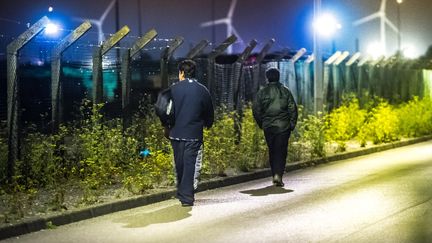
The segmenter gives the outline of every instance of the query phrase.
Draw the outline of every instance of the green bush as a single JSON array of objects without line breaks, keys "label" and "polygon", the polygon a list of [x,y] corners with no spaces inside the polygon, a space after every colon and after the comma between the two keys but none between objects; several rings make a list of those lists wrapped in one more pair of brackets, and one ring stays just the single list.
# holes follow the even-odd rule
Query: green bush
[{"label": "green bush", "polygon": [[78,134],[79,140],[80,138],[81,151],[82,152],[79,171],[80,175],[83,179],[83,184],[86,189],[93,190],[100,189],[102,186],[114,183],[119,171],[116,162],[117,162],[116,158],[121,148],[117,146],[122,143],[116,140],[122,140],[122,129],[117,126],[112,128],[103,123],[101,112],[100,114],[101,105],[94,105],[92,111],[90,118],[83,121],[83,124]]},{"label": "green bush", "polygon": [[23,152],[23,156],[22,160],[17,162],[16,167],[16,175],[22,175],[25,180],[19,183],[21,183],[29,188],[38,187],[42,187],[53,183],[55,179],[52,174],[57,173],[57,167],[61,159],[56,153],[56,142],[55,136],[51,136],[38,133],[34,133],[28,135],[24,142],[22,152]]},{"label": "green bush", "polygon": [[346,141],[350,140],[357,136],[358,133],[363,126],[366,115],[366,111],[360,109],[359,103],[358,99],[354,98],[344,103],[341,106],[331,111],[325,118],[325,130],[327,140],[336,142],[338,145],[338,151],[346,151]]},{"label": "green bush", "polygon": [[417,97],[415,97],[407,103],[401,105],[397,111],[399,119],[399,131],[402,136],[411,137],[415,137],[430,134],[432,133],[432,103],[430,98],[425,98],[421,100]]},{"label": "green bush", "polygon": [[[171,146],[169,140],[164,137],[163,127],[161,126],[160,122],[153,112],[149,112],[145,118],[140,119],[136,119],[133,123],[131,131],[135,129],[131,134],[129,139],[133,139],[137,142],[135,147],[140,145],[140,150],[146,149],[151,152],[146,158],[132,159],[126,170],[128,173],[123,182],[127,182],[136,177],[135,181],[141,181],[140,184],[135,185],[135,188],[139,188],[141,192],[147,189],[152,188],[156,185],[172,185],[175,179],[174,177],[173,158]],[[138,152],[136,152],[134,158],[138,158]],[[138,141],[143,141],[142,146]],[[126,183],[125,187],[130,188],[127,184]]]},{"label": "green bush", "polygon": [[5,185],[2,183],[6,181],[7,173],[7,166],[8,146],[6,140],[2,137],[0,137],[0,184],[1,184]]},{"label": "green bush", "polygon": [[216,114],[216,118],[213,126],[209,129],[204,129],[204,153],[202,169],[202,174],[207,175],[225,175],[225,169],[229,166],[236,162],[234,162],[236,150],[234,124],[233,113],[223,112],[223,110],[219,110]]},{"label": "green bush", "polygon": [[265,161],[267,161],[266,155],[267,149],[263,131],[259,128],[255,121],[253,117],[252,110],[250,106],[246,106],[244,109],[243,115],[241,123],[241,136],[240,141],[237,146],[238,148],[235,152],[239,155],[234,157],[234,160],[237,168],[243,171],[249,171],[250,169],[254,169],[258,167],[262,167],[266,164]]},{"label": "green bush", "polygon": [[[99,192],[107,185],[120,184],[133,193],[140,194],[151,188],[173,185],[175,179],[174,175],[173,156],[170,141],[164,137],[163,129],[149,102],[144,100],[138,113],[134,115],[129,128],[123,131],[121,119],[105,120],[100,111],[102,105],[92,106],[86,100],[82,107],[82,119],[73,125],[61,126],[58,133],[49,135],[36,132],[28,132],[22,144],[22,159],[16,163],[16,174],[13,182],[2,188],[4,192],[10,193],[10,202],[17,202],[16,207],[9,210],[22,215],[21,209],[31,202],[37,191],[43,187],[54,189],[53,202],[58,209],[63,205],[66,182],[78,180],[84,192],[83,202],[90,203],[98,201]],[[297,128],[292,132],[289,147],[289,162],[326,156],[326,141],[339,143],[339,150],[344,150],[346,141],[355,138],[365,145],[367,141],[372,141],[376,144],[397,140],[402,136],[420,136],[432,133],[432,103],[430,99],[420,99],[416,98],[396,108],[384,101],[376,98],[369,99],[364,109],[360,109],[359,100],[352,98],[326,116],[321,114],[304,116],[300,108]],[[204,131],[204,156],[202,172],[204,176],[225,175],[227,169],[232,168],[244,171],[262,167],[267,159],[267,148],[264,137],[263,131],[259,129],[254,121],[251,108],[247,106],[238,122],[234,122],[236,118],[235,114],[221,109],[216,112],[216,119],[212,128]],[[4,182],[6,175],[7,153],[7,144],[4,138],[0,136],[0,181]],[[148,156],[140,156],[140,151],[146,149],[151,152]],[[238,139],[237,134],[242,134]]]},{"label": "green bush", "polygon": [[387,142],[391,142],[399,139],[399,119],[398,114],[394,108],[385,101],[383,99],[376,107],[372,108],[368,114],[366,119],[366,123],[359,132],[358,138],[363,146],[367,140],[372,140],[374,144],[378,144]]},{"label": "green bush", "polygon": [[299,121],[296,128],[298,135],[296,136],[298,139],[298,143],[302,145],[302,149],[304,148],[306,149],[305,154],[305,159],[308,159],[320,157],[325,157],[326,154],[325,147],[326,140],[325,135],[325,127],[324,120],[321,114],[316,115],[318,116],[313,115],[309,115],[305,118]]},{"label": "green bush", "polygon": [[304,157],[308,148],[307,148],[306,144],[305,144],[301,142],[300,141],[302,137],[304,135],[299,132],[304,130],[300,127],[303,125],[304,110],[302,105],[298,105],[298,122],[295,129],[291,132],[288,147],[288,153],[287,160],[293,162],[297,161],[301,161]]},{"label": "green bush", "polygon": [[171,162],[172,160],[171,154],[168,154],[162,151],[155,151],[150,153],[147,157],[141,158],[137,158],[129,163],[125,171],[124,176],[122,181],[125,188],[131,192],[135,194],[140,194],[144,192],[148,189],[154,188],[156,185],[160,185],[163,179],[169,185],[173,184],[174,179],[172,171],[173,170]]}]

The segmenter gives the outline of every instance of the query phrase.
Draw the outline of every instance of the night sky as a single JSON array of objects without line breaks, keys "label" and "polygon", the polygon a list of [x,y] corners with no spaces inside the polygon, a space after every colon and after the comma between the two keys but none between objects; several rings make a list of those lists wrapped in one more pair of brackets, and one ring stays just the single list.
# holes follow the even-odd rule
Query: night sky
[{"label": "night sky", "polygon": [[[303,47],[312,50],[312,33],[311,24],[313,12],[313,0],[239,0],[234,15],[233,23],[243,40],[248,41],[253,38],[258,40],[260,49],[265,42],[271,38],[275,38],[277,42],[273,49],[289,48],[296,49]],[[204,38],[212,41],[212,28],[201,28],[199,23],[212,20],[212,0],[141,0],[142,28],[142,33],[151,28],[156,28],[161,38],[169,38],[179,35],[185,37],[185,46],[188,47]],[[0,34],[4,36],[15,36],[26,29],[27,22],[33,23],[45,14],[52,19],[61,22],[64,29],[72,29],[78,26],[78,22],[73,21],[73,17],[80,17],[98,19],[111,0],[17,0],[9,1],[1,0],[0,15]],[[334,38],[337,49],[355,51],[355,38],[359,39],[360,49],[364,50],[368,42],[379,39],[379,21],[375,20],[360,27],[353,27],[351,22],[378,11],[381,0],[323,0],[323,11],[332,12],[340,21],[342,28]],[[402,46],[410,44],[416,47],[419,54],[423,54],[432,42],[432,32],[430,28],[430,10],[432,6],[432,0],[404,0],[401,9]],[[138,15],[137,0],[120,0],[120,26],[127,25],[132,29],[130,35],[138,36]],[[214,0],[215,4],[214,14],[216,19],[224,18],[227,14],[231,0]],[[397,21],[397,5],[396,0],[388,0],[386,12],[389,19],[396,25]],[[115,33],[115,13],[114,8],[109,14],[104,24],[103,29],[105,33]],[[397,49],[397,35],[387,27],[387,48],[391,51]],[[223,24],[216,28],[216,43],[220,42],[225,38],[226,29]],[[323,43],[325,51],[331,49],[331,41],[327,40]],[[48,6],[54,6],[54,12],[48,13]],[[243,47],[236,45],[235,50],[240,51]]]}]

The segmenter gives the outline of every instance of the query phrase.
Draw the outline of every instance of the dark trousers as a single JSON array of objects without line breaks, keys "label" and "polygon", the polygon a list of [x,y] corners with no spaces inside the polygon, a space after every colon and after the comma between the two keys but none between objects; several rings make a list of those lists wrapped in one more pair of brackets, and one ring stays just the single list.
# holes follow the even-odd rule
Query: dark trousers
[{"label": "dark trousers", "polygon": [[203,143],[200,141],[185,141],[171,140],[171,144],[174,152],[174,157],[177,186],[177,197],[181,202],[186,203],[192,204],[194,201],[194,191],[197,187],[202,163],[202,159]]},{"label": "dark trousers", "polygon": [[285,170],[285,166],[286,162],[288,147],[288,142],[290,135],[290,130],[282,133],[274,133],[265,129],[264,131],[265,138],[269,149],[269,160],[271,168],[272,173],[273,177],[276,174],[282,176]]}]

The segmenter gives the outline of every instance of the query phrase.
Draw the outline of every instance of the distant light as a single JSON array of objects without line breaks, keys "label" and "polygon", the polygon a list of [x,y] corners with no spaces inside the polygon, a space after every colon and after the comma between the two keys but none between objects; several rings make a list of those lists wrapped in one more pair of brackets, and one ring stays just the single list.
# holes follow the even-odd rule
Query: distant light
[{"label": "distant light", "polygon": [[49,6],[48,11],[48,12],[52,12],[53,11],[53,7],[51,6]]},{"label": "distant light", "polygon": [[37,60],[36,63],[37,66],[43,66],[44,64],[45,63],[41,60]]},{"label": "distant light", "polygon": [[325,37],[329,37],[333,35],[337,30],[342,28],[341,24],[337,22],[336,18],[332,15],[327,13],[320,16],[315,19],[313,25],[315,31],[320,35]]},{"label": "distant light", "polygon": [[403,3],[403,0],[397,0],[398,5],[399,4]]},{"label": "distant light", "polygon": [[404,57],[410,59],[414,59],[420,56],[420,55],[417,49],[412,45],[408,45],[402,48],[402,53]]},{"label": "distant light", "polygon": [[384,48],[380,42],[374,42],[370,44],[367,49],[367,53],[375,60],[385,55],[384,50]]},{"label": "distant light", "polygon": [[58,25],[57,25],[53,23],[48,23],[45,27],[45,33],[49,35],[56,35],[58,33],[59,29]]}]

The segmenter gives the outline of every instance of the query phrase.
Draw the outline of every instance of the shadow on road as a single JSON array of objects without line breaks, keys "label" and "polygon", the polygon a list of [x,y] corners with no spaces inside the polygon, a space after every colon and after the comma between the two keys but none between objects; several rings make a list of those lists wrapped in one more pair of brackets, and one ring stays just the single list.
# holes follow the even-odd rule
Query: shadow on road
[{"label": "shadow on road", "polygon": [[246,199],[237,198],[233,197],[235,198],[227,197],[229,198],[197,198],[195,202],[194,203],[195,206],[211,205],[215,204],[228,203],[238,202]]},{"label": "shadow on road", "polygon": [[148,226],[154,224],[166,223],[178,221],[187,218],[191,216],[190,211],[191,213],[192,207],[183,207],[179,205],[174,205],[169,207],[168,207],[151,212],[145,213],[141,213],[135,214],[118,219],[116,222],[126,224],[122,227],[127,228],[139,228]]},{"label": "shadow on road", "polygon": [[252,196],[265,196],[273,194],[281,194],[293,192],[294,191],[290,189],[286,189],[282,187],[268,186],[267,187],[258,189],[254,189],[250,190],[240,191],[241,193],[248,194]]}]

